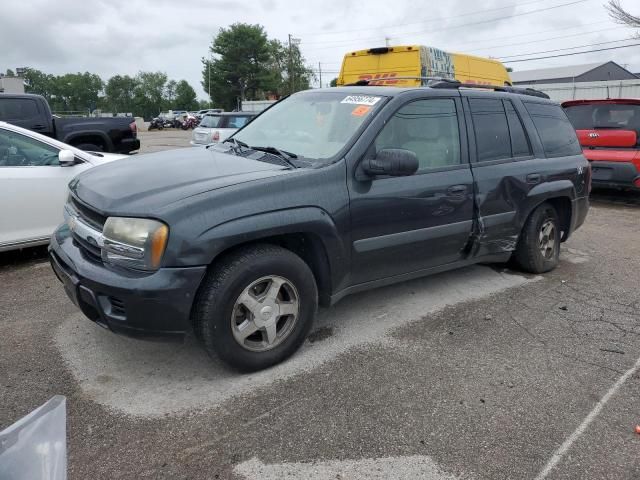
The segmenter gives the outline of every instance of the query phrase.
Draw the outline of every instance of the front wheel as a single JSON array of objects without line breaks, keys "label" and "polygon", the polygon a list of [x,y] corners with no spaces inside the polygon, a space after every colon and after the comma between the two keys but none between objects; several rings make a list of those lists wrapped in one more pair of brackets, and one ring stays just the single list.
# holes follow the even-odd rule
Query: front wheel
[{"label": "front wheel", "polygon": [[317,307],[317,289],[314,277],[309,267],[300,257],[281,247],[265,244],[243,248],[229,255],[213,267],[205,279],[199,292],[194,311],[194,322],[197,334],[203,340],[206,350],[212,357],[216,356],[232,367],[242,371],[253,371],[263,369],[282,361],[294,353],[304,341],[312,325]]},{"label": "front wheel", "polygon": [[543,203],[531,213],[524,226],[514,254],[513,259],[518,266],[525,271],[532,273],[543,273],[554,269],[559,263],[560,244],[561,238],[557,210],[550,203]]}]

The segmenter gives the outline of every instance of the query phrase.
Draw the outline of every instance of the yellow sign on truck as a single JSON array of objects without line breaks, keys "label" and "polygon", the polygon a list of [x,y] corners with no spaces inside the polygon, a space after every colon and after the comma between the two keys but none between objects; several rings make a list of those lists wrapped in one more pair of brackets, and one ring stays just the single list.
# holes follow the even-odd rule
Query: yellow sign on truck
[{"label": "yellow sign on truck", "polygon": [[504,65],[497,60],[456,53],[449,53],[433,47],[414,45],[375,48],[346,53],[336,85],[350,84],[368,79],[370,85],[411,86],[418,86],[424,84],[420,77],[438,77],[454,79],[464,83],[471,83],[483,85],[511,85],[512,81]]}]

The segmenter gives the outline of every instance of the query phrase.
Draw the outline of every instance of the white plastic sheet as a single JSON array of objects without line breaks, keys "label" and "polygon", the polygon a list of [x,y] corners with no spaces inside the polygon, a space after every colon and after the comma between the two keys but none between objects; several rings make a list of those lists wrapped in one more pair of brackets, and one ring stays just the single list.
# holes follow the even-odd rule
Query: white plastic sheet
[{"label": "white plastic sheet", "polygon": [[21,419],[0,433],[0,480],[66,480],[66,398],[62,396],[55,396],[46,403]]}]

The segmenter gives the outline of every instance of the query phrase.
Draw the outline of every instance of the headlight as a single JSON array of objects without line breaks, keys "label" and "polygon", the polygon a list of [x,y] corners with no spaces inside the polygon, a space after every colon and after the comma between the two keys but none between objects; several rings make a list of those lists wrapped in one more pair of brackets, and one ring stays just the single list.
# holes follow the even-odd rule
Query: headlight
[{"label": "headlight", "polygon": [[167,225],[156,220],[136,218],[114,217],[109,217],[104,224],[103,232],[104,244],[102,248],[102,255],[103,261],[113,264],[140,270],[154,271],[159,268],[167,243],[169,230]]}]

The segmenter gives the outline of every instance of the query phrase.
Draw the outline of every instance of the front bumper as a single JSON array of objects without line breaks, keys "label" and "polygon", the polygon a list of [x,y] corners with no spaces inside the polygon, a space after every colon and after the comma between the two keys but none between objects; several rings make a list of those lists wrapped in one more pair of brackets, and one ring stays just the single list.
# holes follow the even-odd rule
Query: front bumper
[{"label": "front bumper", "polygon": [[133,272],[122,269],[112,268],[86,255],[75,242],[67,226],[62,224],[53,235],[49,247],[49,258],[54,272],[63,285],[68,296],[89,319],[114,332],[135,337],[169,337],[180,338],[191,329],[190,314],[195,295],[206,270],[205,266],[182,268],[162,268],[153,273]]},{"label": "front bumper", "polygon": [[634,189],[640,189],[633,183],[640,178],[640,173],[632,162],[608,161],[590,161],[592,172],[592,184],[595,187]]}]

